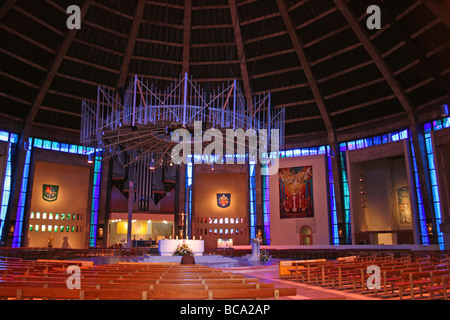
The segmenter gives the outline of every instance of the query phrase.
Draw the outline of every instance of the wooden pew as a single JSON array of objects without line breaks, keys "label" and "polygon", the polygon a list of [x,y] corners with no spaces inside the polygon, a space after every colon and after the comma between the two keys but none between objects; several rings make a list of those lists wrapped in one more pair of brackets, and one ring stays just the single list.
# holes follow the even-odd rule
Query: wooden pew
[{"label": "wooden pew", "polygon": [[[183,289],[187,290],[198,289],[210,290],[229,289],[250,289],[271,288],[275,288],[274,283],[242,282],[236,283],[219,282],[201,283],[121,283],[108,283],[86,282],[80,283],[81,289],[131,289],[144,291],[165,289],[172,290]],[[0,288],[15,287],[54,288],[67,288],[66,282],[32,281],[11,281],[9,282],[0,282]]]},{"label": "wooden pew", "polygon": [[[223,278],[201,279],[153,279],[131,278],[81,278],[81,284],[87,283],[102,284],[120,284],[124,283],[129,284],[196,284],[205,284],[250,283],[257,283],[259,278],[232,277],[234,278]],[[15,277],[11,277],[0,283],[19,281],[37,282],[54,283],[66,283],[67,277],[57,277],[35,276],[19,276]]]},{"label": "wooden pew", "polygon": [[[68,290],[66,281],[71,275],[60,269],[51,270],[39,268],[27,273],[19,269],[24,267],[10,264],[11,270],[17,269],[13,273],[6,274],[0,282],[0,297],[10,299],[148,299],[277,299],[281,296],[296,295],[296,288],[275,288],[274,283],[259,283],[257,278],[246,278],[241,274],[234,274],[217,269],[198,266],[146,266],[137,270],[130,266],[125,267],[114,265],[106,267],[95,267],[82,268],[80,276],[81,284],[81,290]],[[24,262],[27,268],[33,263]],[[45,266],[56,266],[49,263],[45,263]]]},{"label": "wooden pew", "polygon": [[399,288],[399,296],[402,301],[405,289],[409,288],[411,295],[411,299],[414,300],[414,287],[419,287],[420,295],[422,298],[423,294],[423,287],[429,286],[434,275],[441,275],[449,274],[450,270],[446,269],[439,270],[424,271],[410,272],[404,272],[402,275],[402,280],[393,284]]},{"label": "wooden pew", "polygon": [[[182,277],[184,276],[170,277],[159,276],[153,277],[135,277],[131,276],[121,277],[82,276],[80,276],[80,283],[95,283],[99,284],[106,283],[132,283],[136,284],[143,283],[215,283],[251,283],[256,281],[256,278],[246,278],[242,275],[238,275],[218,276],[214,276]],[[21,275],[17,276],[12,276],[2,281],[34,281],[57,282],[66,282],[70,275],[61,275],[56,277],[46,276],[32,276]]]},{"label": "wooden pew", "polygon": [[438,292],[442,292],[444,300],[448,300],[448,296],[447,289],[449,289],[450,288],[449,283],[450,279],[450,275],[436,275],[432,277],[431,281],[431,285],[427,287],[427,291],[428,290],[430,294],[430,297],[433,301],[436,297],[436,293]]},{"label": "wooden pew", "polygon": [[2,287],[0,290],[0,299],[13,299],[17,300],[30,299],[59,299],[74,300],[78,300],[83,296],[80,296],[82,290],[70,290],[66,287],[67,288],[53,288],[27,287]]},{"label": "wooden pew", "polygon": [[169,289],[147,290],[125,289],[75,289],[71,290],[66,288],[44,288],[23,286],[21,287],[4,287],[0,288],[0,298],[21,300],[26,299],[53,299],[76,300],[89,300],[93,299],[106,300],[147,300],[151,299],[158,300],[174,300],[179,299],[186,300],[206,299],[210,300],[219,299],[273,299],[278,300],[280,296],[291,296],[296,295],[296,288],[247,288],[217,289],[213,290],[209,289]]},{"label": "wooden pew", "polygon": [[288,270],[291,272],[290,277],[292,281],[294,274],[297,280],[300,275],[303,283],[314,283],[323,286],[330,286],[334,288],[336,283],[338,283],[338,288],[343,289],[344,282],[349,283],[354,282],[355,278],[360,277],[360,269],[367,268],[367,266],[375,264],[380,266],[397,265],[408,263],[412,260],[409,256],[397,259],[393,259],[392,257],[370,257],[363,259],[354,259],[351,261],[341,260],[343,261],[330,261],[319,263],[302,268],[301,269],[297,268]]}]

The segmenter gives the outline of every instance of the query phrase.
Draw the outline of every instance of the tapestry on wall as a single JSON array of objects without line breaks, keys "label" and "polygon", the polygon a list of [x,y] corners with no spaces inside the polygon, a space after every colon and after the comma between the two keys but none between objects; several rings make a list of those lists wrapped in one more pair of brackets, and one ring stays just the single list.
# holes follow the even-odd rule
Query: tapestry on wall
[{"label": "tapestry on wall", "polygon": [[402,224],[411,224],[412,222],[412,218],[410,200],[409,190],[407,186],[400,188],[397,189],[398,203],[399,223]]},{"label": "tapestry on wall", "polygon": [[279,170],[279,179],[280,201],[280,218],[293,218],[314,217],[313,196],[313,179],[312,166],[303,166],[301,167],[284,168]]}]

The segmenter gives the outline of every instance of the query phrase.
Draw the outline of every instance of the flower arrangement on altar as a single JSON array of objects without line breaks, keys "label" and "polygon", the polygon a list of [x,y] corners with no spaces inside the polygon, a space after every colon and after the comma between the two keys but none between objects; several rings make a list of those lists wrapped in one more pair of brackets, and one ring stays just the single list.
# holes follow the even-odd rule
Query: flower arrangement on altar
[{"label": "flower arrangement on altar", "polygon": [[192,250],[186,243],[181,243],[183,244],[179,244],[173,253],[174,256],[183,256],[189,254],[189,255],[193,255],[193,251]]},{"label": "flower arrangement on altar", "polygon": [[263,249],[260,252],[260,261],[268,261],[272,258],[271,257],[267,251]]}]

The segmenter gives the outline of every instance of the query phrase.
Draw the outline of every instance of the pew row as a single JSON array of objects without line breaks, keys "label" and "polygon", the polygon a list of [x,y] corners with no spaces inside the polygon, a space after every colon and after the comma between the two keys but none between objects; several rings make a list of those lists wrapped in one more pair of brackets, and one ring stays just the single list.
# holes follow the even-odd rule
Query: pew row
[{"label": "pew row", "polygon": [[17,287],[0,287],[0,298],[20,300],[29,299],[42,299],[46,300],[50,299],[67,300],[205,300],[228,299],[270,299],[279,300],[280,296],[296,296],[296,288],[243,288],[197,289],[172,289],[161,288],[150,290],[126,289],[99,289],[91,288],[79,289],[57,288],[46,288],[23,286]]}]

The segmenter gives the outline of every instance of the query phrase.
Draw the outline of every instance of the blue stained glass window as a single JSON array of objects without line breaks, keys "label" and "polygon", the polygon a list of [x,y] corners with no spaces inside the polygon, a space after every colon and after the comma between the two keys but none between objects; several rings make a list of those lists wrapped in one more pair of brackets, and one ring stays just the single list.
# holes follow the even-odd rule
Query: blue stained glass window
[{"label": "blue stained glass window", "polygon": [[51,149],[52,143],[52,142],[47,140],[43,140],[43,148],[46,149]]},{"label": "blue stained glass window", "polygon": [[362,140],[358,140],[357,139],[356,144],[357,149],[360,149],[365,147],[364,142],[364,140],[360,139]]},{"label": "blue stained glass window", "polygon": [[10,136],[10,142],[13,143],[17,143],[18,137],[18,135],[13,133],[11,133]]},{"label": "blue stained glass window", "polygon": [[29,169],[30,165],[31,153],[33,143],[33,139],[29,137],[28,145],[26,153],[24,166],[22,174],[22,179],[20,188],[20,192],[17,210],[16,213],[16,219],[15,223],[13,239],[12,243],[12,247],[16,247],[16,248],[21,246],[22,238],[22,229],[24,218],[25,205],[27,196],[28,180]]},{"label": "blue stained glass window", "polygon": [[440,229],[440,225],[442,222],[440,204],[440,196],[437,177],[434,160],[435,160],[432,139],[431,135],[431,131],[435,130],[439,130],[444,127],[441,120],[438,120],[431,123],[424,124],[424,129],[425,133],[424,137],[427,156],[428,161],[427,161],[432,193],[433,204],[434,210],[435,220],[436,234],[440,248],[444,249],[443,235]]},{"label": "blue stained glass window", "polygon": [[255,238],[256,234],[256,191],[255,184],[256,186],[255,179],[256,179],[255,174],[256,166],[254,162],[253,161],[249,161],[249,188],[250,194],[252,194],[251,198],[255,200],[251,201],[250,202],[250,211],[250,236],[252,239]]},{"label": "blue stained glass window", "polygon": [[34,139],[34,147],[41,148],[42,148],[43,142],[43,140],[41,139]]},{"label": "blue stained glass window", "polygon": [[6,143],[9,139],[9,133],[4,131],[0,131],[0,141],[5,141]]},{"label": "blue stained glass window", "polygon": [[[263,212],[264,234],[264,238],[265,244],[270,245],[270,201],[269,180],[269,176],[267,175],[263,175],[261,176],[262,182],[262,208]],[[256,206],[256,201],[255,204]]]},{"label": "blue stained glass window", "polygon": [[421,187],[420,183],[417,169],[417,165],[412,138],[410,138],[411,153],[413,162],[413,167],[415,180],[415,184],[417,200],[417,205],[419,220],[419,229],[421,236],[421,242],[425,245],[429,245],[430,243],[427,230],[425,213],[424,211],[423,204]]},{"label": "blue stained glass window", "polygon": [[[92,196],[91,215],[89,241],[89,246],[95,247],[97,243],[97,229],[99,208],[99,204],[101,185],[101,175],[102,169],[101,165],[102,157],[96,154],[94,162],[94,171]],[[78,151],[84,152],[86,150],[83,146],[81,150],[79,146],[77,147]],[[69,150],[70,153],[70,147]]]},{"label": "blue stained glass window", "polygon": [[431,170],[435,170],[434,159],[434,155],[432,154],[428,154],[427,159],[428,157],[429,169]]},{"label": "blue stained glass window", "polygon": [[400,139],[402,139],[403,140],[408,138],[409,137],[409,133],[408,129],[406,129],[404,130],[399,133],[400,135]]},{"label": "blue stained glass window", "polygon": [[[347,143],[348,149],[349,150],[355,150],[357,147],[357,145],[355,141],[350,141]],[[340,150],[343,151],[345,150]]]},{"label": "blue stained glass window", "polygon": [[373,138],[373,141],[374,145],[378,145],[382,144],[382,140],[380,136],[377,136]]},{"label": "blue stained glass window", "polygon": [[330,213],[331,229],[331,243],[334,245],[339,245],[338,223],[337,216],[336,205],[336,201],[334,187],[334,180],[332,166],[332,160],[328,152],[327,162],[328,166],[328,174],[329,196]]},{"label": "blue stained glass window", "polygon": [[398,141],[399,140],[399,136],[398,133],[393,134],[391,136],[391,140],[394,141]]},{"label": "blue stained glass window", "polygon": [[443,126],[446,128],[450,127],[450,117],[447,117],[443,119]]},{"label": "blue stained glass window", "polygon": [[[11,149],[12,145],[11,140],[8,144],[8,150],[7,163],[3,185],[2,202],[2,204],[0,210],[0,235],[3,230],[5,217],[6,217],[6,214],[8,207],[9,200],[11,188]],[[11,136],[9,136],[9,141],[11,138]]]},{"label": "blue stained glass window", "polygon": [[442,123],[442,121],[440,120],[435,120],[437,121],[433,121],[433,129],[434,131],[439,130],[443,128]]},{"label": "blue stained glass window", "polygon": [[51,149],[55,151],[60,151],[60,143],[56,142],[55,143],[53,140]]},{"label": "blue stained glass window", "polygon": [[69,153],[78,153],[78,146],[76,145],[70,145],[69,149]]}]

